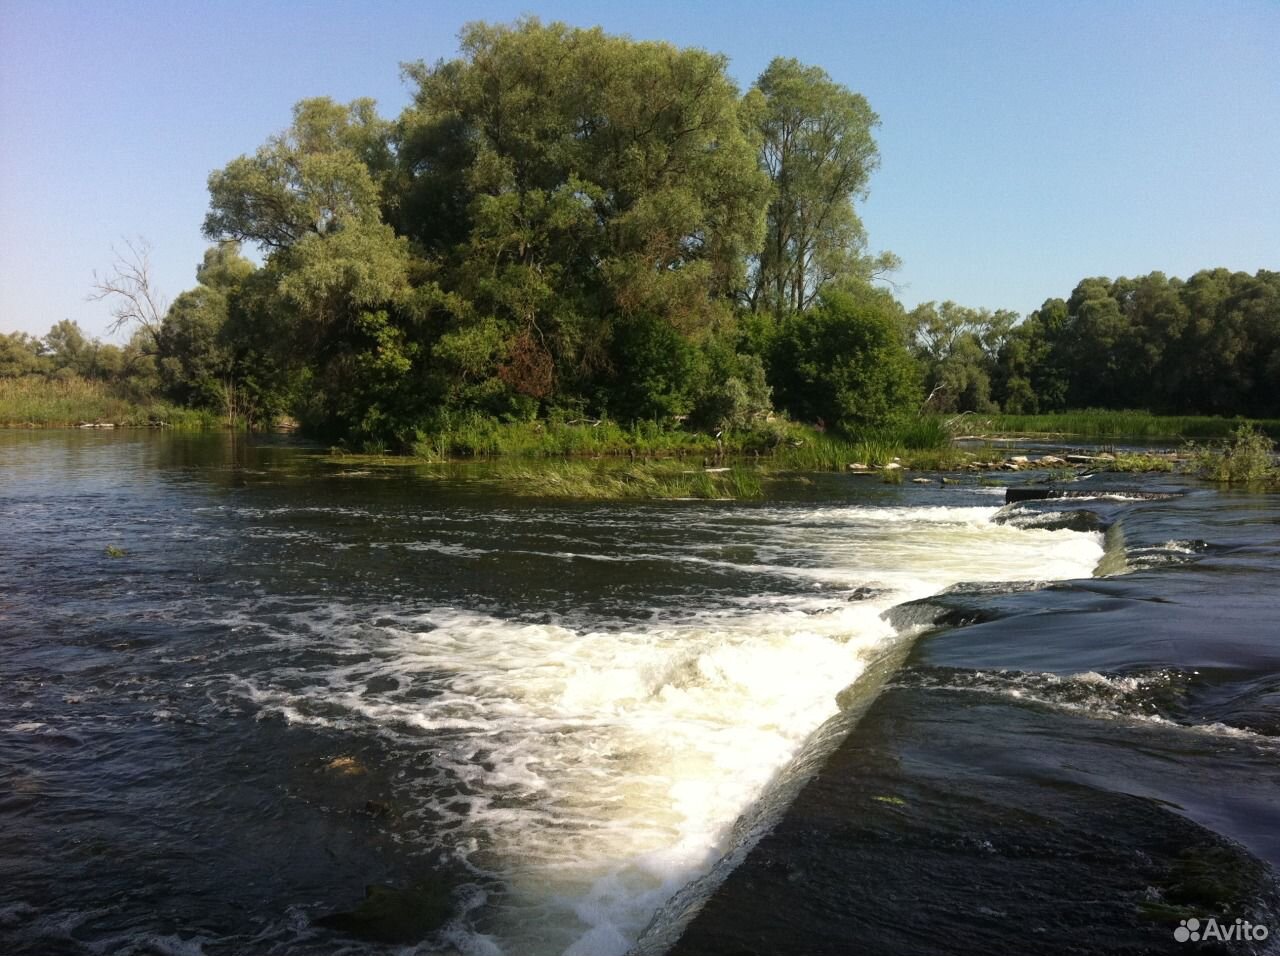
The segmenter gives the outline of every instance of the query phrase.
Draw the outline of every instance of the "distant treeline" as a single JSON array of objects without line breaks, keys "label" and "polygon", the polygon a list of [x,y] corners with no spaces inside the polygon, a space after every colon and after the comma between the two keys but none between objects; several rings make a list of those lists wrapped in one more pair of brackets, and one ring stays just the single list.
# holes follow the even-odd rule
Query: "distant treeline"
[{"label": "distant treeline", "polygon": [[1019,324],[1014,313],[967,309],[952,303],[922,305],[910,313],[913,350],[924,365],[933,408],[948,410],[1028,414],[1088,408],[1141,409],[1163,414],[1206,414],[1268,418],[1280,417],[1280,273],[1263,270],[1254,275],[1213,268],[1183,280],[1155,272],[1139,278],[1086,278],[1067,299],[1051,298]]},{"label": "distant treeline", "polygon": [[[527,19],[508,26],[474,24],[463,31],[459,59],[403,67],[414,101],[396,120],[382,119],[371,102],[301,101],[287,130],[212,174],[205,234],[214,243],[196,273],[197,285],[165,308],[153,287],[144,249],[133,248],[95,289],[133,336],[126,348],[93,344],[64,322],[43,341],[11,336],[0,343],[0,375],[77,373],[254,424],[288,413],[318,434],[402,448],[467,419],[647,421],[710,430],[754,428],[775,412],[852,433],[914,418],[922,409],[1042,411],[1085,405],[1275,415],[1278,309],[1276,276],[1204,272],[1188,280],[1086,280],[1067,301],[1051,300],[1020,325],[1015,314],[929,303],[908,313],[879,280],[898,265],[891,253],[872,254],[855,208],[879,159],[872,133],[878,121],[864,98],[796,60],[775,59],[744,95],[729,81],[723,56]],[[240,255],[243,243],[259,250],[261,266]]]}]

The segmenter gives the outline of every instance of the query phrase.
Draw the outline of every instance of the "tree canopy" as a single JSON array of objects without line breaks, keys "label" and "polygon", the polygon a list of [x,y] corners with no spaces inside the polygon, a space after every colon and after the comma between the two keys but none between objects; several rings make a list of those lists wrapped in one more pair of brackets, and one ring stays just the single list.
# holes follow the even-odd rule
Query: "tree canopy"
[{"label": "tree canopy", "polygon": [[775,58],[745,94],[736,87],[721,55],[526,18],[506,25],[475,23],[463,29],[456,58],[401,65],[413,102],[395,119],[381,117],[372,100],[303,99],[284,130],[210,175],[205,234],[214,244],[196,270],[196,284],[167,306],[151,281],[145,243],[130,244],[95,290],[134,337],[125,349],[88,341],[73,323],[60,323],[44,338],[0,337],[0,375],[53,374],[105,377],[252,423],[289,411],[317,434],[401,446],[450,416],[612,418],[711,429],[751,427],[777,411],[848,431],[867,430],[916,412],[1048,411],[1087,406],[1280,415],[1280,274],[1206,270],[1189,278],[1083,279],[1068,297],[1049,299],[1023,322],[1012,312],[928,301],[908,312],[876,281],[898,264],[892,253],[873,253],[856,209],[879,162],[871,105],[817,67]]}]

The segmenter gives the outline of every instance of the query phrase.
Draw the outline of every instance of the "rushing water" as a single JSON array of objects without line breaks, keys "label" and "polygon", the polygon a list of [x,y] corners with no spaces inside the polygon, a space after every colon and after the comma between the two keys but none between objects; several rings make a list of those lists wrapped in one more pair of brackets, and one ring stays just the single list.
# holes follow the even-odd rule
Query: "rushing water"
[{"label": "rushing water", "polygon": [[[570,504],[506,498],[487,484],[427,480],[402,467],[354,474],[300,447],[228,436],[8,432],[0,436],[0,780],[0,937],[12,953],[385,952],[410,943],[420,952],[619,955],[672,916],[662,905],[746,839],[768,808],[780,809],[934,618],[900,608],[959,585],[1004,583],[998,594],[1091,575],[1104,556],[1103,533],[997,519],[1003,489],[890,487],[834,476],[801,501]],[[1032,677],[1006,686],[1010,694],[1056,694],[1052,680]]]}]

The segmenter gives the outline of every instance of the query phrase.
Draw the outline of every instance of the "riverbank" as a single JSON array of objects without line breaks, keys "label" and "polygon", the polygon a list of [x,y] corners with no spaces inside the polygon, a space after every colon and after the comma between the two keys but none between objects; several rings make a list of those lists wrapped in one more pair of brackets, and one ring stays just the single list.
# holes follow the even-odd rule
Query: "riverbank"
[{"label": "riverbank", "polygon": [[150,398],[139,400],[121,396],[103,383],[75,376],[49,377],[28,376],[21,378],[0,378],[0,427],[17,428],[118,427],[168,427],[184,429],[213,429],[225,427],[224,418],[212,412],[180,406]]},{"label": "riverbank", "polygon": [[1241,417],[1178,415],[1158,415],[1139,410],[1088,409],[1075,411],[1029,415],[967,413],[950,419],[949,424],[955,433],[974,438],[1027,437],[1080,438],[1114,440],[1186,440],[1224,439],[1242,427],[1253,427],[1275,439],[1280,439],[1280,419],[1252,419]]},{"label": "riverbank", "polygon": [[848,443],[815,433],[761,456],[674,454],[642,458],[599,455],[593,458],[500,457],[462,462],[398,456],[350,455],[335,450],[322,459],[342,477],[377,477],[402,468],[413,468],[420,477],[490,483],[516,496],[590,500],[687,499],[748,500],[792,495],[820,474],[840,473],[889,484],[907,482],[938,487],[1007,483],[1012,473],[1036,472],[1035,481],[1068,484],[1098,474],[1179,475],[1268,492],[1280,488],[1273,443],[1261,434],[1243,428],[1229,441],[1201,445],[1187,444],[1176,450],[1118,451],[1065,446],[1032,454],[1012,454],[991,444],[913,450],[889,444]]}]

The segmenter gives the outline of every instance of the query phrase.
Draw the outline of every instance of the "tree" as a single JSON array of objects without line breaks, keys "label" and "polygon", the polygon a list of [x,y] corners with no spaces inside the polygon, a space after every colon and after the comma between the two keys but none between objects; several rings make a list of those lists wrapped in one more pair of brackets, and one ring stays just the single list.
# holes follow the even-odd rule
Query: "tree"
[{"label": "tree", "polygon": [[991,396],[991,381],[999,352],[1017,319],[1016,313],[962,307],[951,301],[941,303],[927,302],[918,306],[906,317],[910,347],[922,363],[930,407],[943,412],[966,411],[987,412],[997,410]]},{"label": "tree", "polygon": [[158,369],[166,391],[177,402],[197,407],[220,409],[232,423],[247,412],[239,399],[235,349],[226,331],[231,301],[256,268],[240,254],[238,244],[228,241],[208,249],[196,273],[198,285],[177,297],[165,317],[157,347]]},{"label": "tree", "polygon": [[897,265],[891,254],[874,260],[866,254],[866,234],[852,204],[866,193],[868,178],[878,163],[878,151],[871,132],[879,120],[863,97],[832,81],[823,70],[778,57],[769,65],[744,103],[744,115],[759,144],[759,160],[771,183],[763,244],[756,255],[747,300],[752,310],[770,310],[777,315],[809,308],[829,280],[844,274],[866,277]]},{"label": "tree", "polygon": [[898,304],[886,293],[866,287],[859,291],[827,291],[808,314],[790,316],[781,328],[772,363],[772,383],[779,402],[789,413],[803,420],[826,422],[848,433],[886,425],[916,412],[920,396],[918,369],[902,340]]},{"label": "tree", "polygon": [[164,317],[167,311],[167,301],[154,284],[150,259],[152,246],[142,237],[136,240],[126,240],[123,253],[113,247],[114,262],[110,273],[100,278],[95,271],[93,284],[88,301],[110,301],[113,320],[109,329],[114,333],[126,328],[137,341],[137,345],[148,354],[154,354],[157,347]]},{"label": "tree", "polygon": [[46,364],[42,359],[44,346],[40,339],[22,332],[14,332],[7,334],[0,334],[0,378],[12,378],[41,373],[46,369]]},{"label": "tree", "polygon": [[310,235],[324,235],[351,223],[371,224],[381,219],[381,191],[375,175],[389,172],[391,163],[390,126],[377,116],[374,101],[361,98],[344,107],[325,97],[298,102],[290,129],[269,139],[253,156],[241,156],[209,176],[210,210],[204,222],[204,233],[211,241],[253,242],[267,250],[286,249]]},{"label": "tree", "polygon": [[[590,394],[607,378],[628,322],[661,321],[693,341],[727,321],[745,252],[758,242],[764,182],[738,120],[737,95],[720,56],[525,19],[512,26],[471,25],[462,33],[462,58],[430,66],[410,63],[405,72],[418,87],[413,105],[400,120],[409,198],[399,225],[407,234],[450,258],[442,283],[465,304],[453,321],[500,334],[491,368],[505,367],[503,356],[523,355],[528,368],[550,368],[558,390]],[[413,220],[410,211],[441,213],[442,222]]]}]

